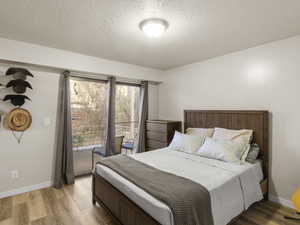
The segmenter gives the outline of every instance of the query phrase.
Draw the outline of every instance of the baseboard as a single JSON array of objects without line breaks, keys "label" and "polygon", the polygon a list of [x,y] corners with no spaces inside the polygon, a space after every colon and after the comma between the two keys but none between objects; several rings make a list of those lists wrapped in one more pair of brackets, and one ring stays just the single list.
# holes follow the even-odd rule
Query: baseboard
[{"label": "baseboard", "polygon": [[294,207],[291,201],[277,196],[269,194],[269,200],[273,202],[275,202],[287,207],[295,209],[294,208]]},{"label": "baseboard", "polygon": [[52,182],[51,181],[48,181],[41,183],[30,186],[23,187],[21,188],[15,189],[8,191],[0,193],[0,199],[3,198],[20,194],[36,190],[49,187],[52,186]]}]

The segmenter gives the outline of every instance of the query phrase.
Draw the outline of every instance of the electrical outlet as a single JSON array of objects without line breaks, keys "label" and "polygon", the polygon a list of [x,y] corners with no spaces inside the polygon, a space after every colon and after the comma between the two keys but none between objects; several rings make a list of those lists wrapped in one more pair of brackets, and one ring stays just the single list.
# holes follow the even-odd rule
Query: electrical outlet
[{"label": "electrical outlet", "polygon": [[11,171],[11,178],[13,179],[17,179],[19,176],[19,171],[18,170],[15,170]]}]

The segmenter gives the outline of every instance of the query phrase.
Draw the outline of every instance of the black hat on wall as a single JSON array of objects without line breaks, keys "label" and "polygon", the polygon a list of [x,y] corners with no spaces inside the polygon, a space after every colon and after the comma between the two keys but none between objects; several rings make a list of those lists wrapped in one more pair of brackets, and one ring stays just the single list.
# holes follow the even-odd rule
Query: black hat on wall
[{"label": "black hat on wall", "polygon": [[18,106],[20,107],[25,103],[25,99],[30,100],[31,100],[30,98],[24,95],[6,95],[3,100],[4,101],[10,100],[11,102],[14,106]]},{"label": "black hat on wall", "polygon": [[28,88],[32,89],[32,87],[30,83],[21,79],[15,79],[17,80],[12,80],[8,82],[6,86],[7,88],[9,87],[13,87],[13,89],[16,93],[21,94],[26,92],[26,88]]},{"label": "black hat on wall", "polygon": [[14,75],[12,76],[16,79],[19,79],[26,80],[27,76],[29,76],[33,77],[33,74],[26,69],[22,68],[13,67],[9,68],[6,72],[6,75]]}]

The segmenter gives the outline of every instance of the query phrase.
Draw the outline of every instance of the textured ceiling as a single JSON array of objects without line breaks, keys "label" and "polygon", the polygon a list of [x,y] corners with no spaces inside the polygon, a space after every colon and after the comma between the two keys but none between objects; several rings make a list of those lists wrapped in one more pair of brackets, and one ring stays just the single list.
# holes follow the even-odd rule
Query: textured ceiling
[{"label": "textured ceiling", "polygon": [[[99,57],[145,66],[162,69],[168,69],[221,55],[261,44],[295,35],[300,34],[300,0],[295,0],[1,0],[0,15],[0,36],[5,38],[14,39]],[[138,25],[140,21],[149,17],[160,17],[165,19],[171,24],[164,36],[158,39],[149,39],[139,30]]]}]

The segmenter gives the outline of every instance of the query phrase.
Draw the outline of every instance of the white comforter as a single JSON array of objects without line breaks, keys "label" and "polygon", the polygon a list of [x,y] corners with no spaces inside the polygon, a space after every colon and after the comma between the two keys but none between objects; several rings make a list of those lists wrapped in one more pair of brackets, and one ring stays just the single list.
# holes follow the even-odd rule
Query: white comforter
[{"label": "white comforter", "polygon": [[[212,211],[215,225],[225,225],[255,202],[261,200],[263,196],[260,187],[260,182],[263,177],[260,163],[252,164],[246,163],[241,165],[226,163],[217,160],[209,159],[194,155],[172,150],[166,148],[164,149],[137,154],[132,155],[133,158],[144,163],[170,173],[190,179],[206,187],[210,193],[212,206]],[[111,170],[98,164],[95,171],[101,176],[107,180],[154,218],[163,225],[174,225],[172,213],[168,206],[153,197],[138,187]]]}]

